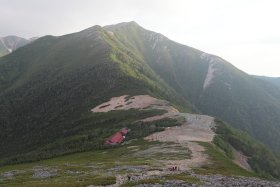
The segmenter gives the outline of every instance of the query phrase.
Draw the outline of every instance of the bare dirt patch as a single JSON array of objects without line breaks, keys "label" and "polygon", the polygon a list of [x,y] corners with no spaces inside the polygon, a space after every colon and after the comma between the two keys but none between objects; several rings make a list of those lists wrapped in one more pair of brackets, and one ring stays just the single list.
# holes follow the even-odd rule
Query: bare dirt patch
[{"label": "bare dirt patch", "polygon": [[183,170],[187,170],[193,167],[199,167],[203,165],[208,163],[208,158],[203,152],[205,151],[203,147],[199,145],[196,141],[205,142],[211,142],[215,134],[211,129],[214,125],[213,118],[208,116],[200,115],[196,115],[183,113],[179,113],[179,116],[185,117],[186,122],[180,126],[170,127],[165,129],[165,131],[155,133],[145,138],[147,140],[151,141],[170,142],[174,142],[179,144],[183,147],[190,149],[191,153],[191,159],[173,160],[165,161],[166,167],[171,167],[176,166]]},{"label": "bare dirt patch", "polygon": [[200,115],[196,115],[184,113],[180,113],[180,117],[185,117],[186,122],[180,126],[170,127],[166,128],[164,132],[158,132],[151,135],[146,138],[148,140],[167,142],[169,141],[173,142],[182,143],[191,141],[195,141],[210,142],[212,141],[215,134],[211,129],[214,125],[213,118],[208,116]]},{"label": "bare dirt patch", "polygon": [[248,171],[252,171],[252,169],[248,163],[247,160],[248,160],[248,156],[247,158],[241,151],[238,151],[233,148],[234,158],[234,163],[241,167],[242,168]]},{"label": "bare dirt patch", "polygon": [[171,112],[177,112],[178,114],[178,110],[171,106],[169,104],[167,101],[162,100],[154,98],[148,95],[139,95],[131,97],[127,95],[122,95],[124,96],[110,98],[110,101],[103,103],[102,104],[97,106],[90,111],[95,112],[108,112],[112,110],[120,110],[139,109],[160,109],[165,110]]},{"label": "bare dirt patch", "polygon": [[[165,129],[165,131],[155,133],[145,138],[145,139],[150,141],[171,142],[175,143],[179,146],[182,151],[180,152],[185,152],[186,156],[175,159],[164,160],[163,163],[165,166],[165,168],[176,166],[183,170],[187,170],[193,167],[198,167],[208,163],[208,159],[204,152],[205,151],[203,147],[199,145],[196,141],[201,142],[211,142],[215,134],[211,129],[214,125],[214,119],[211,117],[203,115],[198,115],[185,113],[181,113],[176,109],[170,105],[167,101],[157,99],[152,97],[148,95],[140,95],[131,97],[127,95],[123,95],[123,96],[111,98],[108,102],[102,104],[92,109],[92,112],[107,112],[113,110],[121,110],[138,109],[142,110],[155,109],[166,110],[166,114],[151,117],[141,120],[147,122],[161,119],[166,118],[176,118],[180,117],[185,119],[182,125],[173,127],[169,127]],[[153,147],[144,151],[145,154],[161,152],[165,152],[166,154],[169,152],[174,152],[174,147],[168,147],[160,149]],[[190,158],[187,150],[191,150],[191,158]],[[141,152],[137,153],[141,155]]]}]

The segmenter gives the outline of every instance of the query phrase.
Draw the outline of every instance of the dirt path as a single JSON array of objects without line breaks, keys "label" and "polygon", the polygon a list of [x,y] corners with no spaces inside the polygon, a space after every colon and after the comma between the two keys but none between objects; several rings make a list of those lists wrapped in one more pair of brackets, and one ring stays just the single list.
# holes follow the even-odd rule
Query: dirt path
[{"label": "dirt path", "polygon": [[145,139],[150,141],[171,142],[179,143],[182,149],[190,149],[192,153],[191,159],[173,160],[163,161],[166,167],[178,166],[182,170],[187,170],[192,167],[198,167],[207,163],[207,155],[204,154],[204,148],[195,142],[211,142],[215,134],[211,129],[214,125],[214,119],[211,117],[203,115],[198,115],[185,113],[181,113],[176,109],[170,105],[167,101],[157,99],[152,97],[148,95],[142,95],[134,96],[122,95],[124,96],[110,98],[110,101],[104,103],[92,109],[92,112],[107,112],[113,110],[120,110],[139,109],[143,110],[148,109],[160,109],[168,111],[165,114],[151,117],[141,120],[144,121],[153,121],[165,118],[176,118],[181,117],[185,119],[185,123],[180,126],[170,127],[165,129],[165,131],[155,133],[145,138]]},{"label": "dirt path", "polygon": [[183,147],[187,147],[191,152],[191,157],[190,159],[174,160],[169,160],[164,163],[166,167],[166,168],[170,168],[176,166],[182,171],[185,171],[190,169],[191,168],[200,167],[200,166],[205,164],[208,163],[207,155],[203,154],[204,148],[197,143],[195,142],[188,142],[188,143],[182,146]]},{"label": "dirt path", "polygon": [[166,162],[166,167],[170,167],[175,166],[179,167],[182,170],[187,170],[193,167],[198,167],[207,163],[208,161],[207,155],[204,154],[204,148],[195,141],[206,142],[211,142],[215,134],[211,129],[214,124],[212,117],[201,115],[197,115],[182,113],[178,114],[186,118],[186,122],[180,126],[170,127],[164,131],[155,133],[145,138],[146,140],[153,141],[168,142],[172,142],[179,143],[183,148],[185,147],[191,150],[192,154],[191,159],[175,160],[170,160]]}]

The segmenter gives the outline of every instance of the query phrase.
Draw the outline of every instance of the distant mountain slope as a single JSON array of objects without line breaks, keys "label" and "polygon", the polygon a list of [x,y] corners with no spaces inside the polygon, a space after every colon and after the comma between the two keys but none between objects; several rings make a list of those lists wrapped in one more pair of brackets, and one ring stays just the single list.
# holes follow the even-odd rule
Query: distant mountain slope
[{"label": "distant mountain slope", "polygon": [[218,117],[232,124],[233,126],[246,131],[255,137],[279,151],[280,149],[280,141],[276,141],[280,135],[280,91],[274,85],[269,83],[265,84],[251,76],[239,70],[226,61],[219,57],[205,53],[187,46],[182,45],[172,41],[160,34],[146,30],[141,27],[134,22],[130,22],[104,27],[125,46],[135,53],[142,57],[149,66],[169,85],[202,112],[206,114]]},{"label": "distant mountain slope", "polygon": [[0,57],[10,53],[13,51],[14,51],[20,47],[21,47],[33,41],[33,39],[28,40],[17,36],[8,36],[4,37],[0,37]]},{"label": "distant mountain slope", "polygon": [[280,87],[280,77],[273,77],[259,76],[254,76],[257,78],[268,81]]}]

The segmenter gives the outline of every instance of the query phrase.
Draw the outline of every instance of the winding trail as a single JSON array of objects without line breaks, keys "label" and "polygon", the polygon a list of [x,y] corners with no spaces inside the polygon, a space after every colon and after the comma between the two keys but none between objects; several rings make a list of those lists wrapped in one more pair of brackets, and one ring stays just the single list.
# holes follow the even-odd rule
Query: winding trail
[{"label": "winding trail", "polygon": [[184,117],[186,122],[180,126],[170,127],[164,131],[155,133],[145,138],[146,140],[153,141],[168,142],[172,142],[180,144],[184,148],[188,148],[192,153],[190,159],[174,160],[170,160],[166,162],[166,167],[178,166],[181,170],[188,170],[194,167],[199,167],[208,163],[208,158],[206,154],[204,154],[204,148],[196,142],[210,142],[213,140],[215,133],[210,129],[214,126],[214,122],[212,117],[202,115],[198,115],[183,113],[178,113],[177,115]]},{"label": "winding trail", "polygon": [[145,139],[149,141],[172,142],[179,144],[183,149],[189,149],[192,153],[190,158],[179,160],[168,160],[163,162],[165,165],[165,169],[174,166],[178,166],[182,170],[188,170],[193,167],[199,167],[203,165],[208,163],[208,159],[206,154],[204,154],[204,148],[196,142],[212,142],[215,134],[212,130],[212,127],[214,127],[214,118],[209,116],[204,115],[200,115],[185,113],[181,113],[176,109],[170,105],[167,101],[157,99],[152,97],[148,95],[142,95],[134,96],[122,95],[124,96],[110,98],[110,101],[101,104],[92,109],[92,112],[107,112],[113,110],[118,110],[141,109],[139,110],[158,109],[164,110],[167,112],[162,115],[159,115],[140,120],[143,121],[153,121],[165,118],[172,118],[176,119],[179,117],[184,118],[184,121],[182,125],[173,127],[168,127],[163,131],[152,134],[145,138]]}]

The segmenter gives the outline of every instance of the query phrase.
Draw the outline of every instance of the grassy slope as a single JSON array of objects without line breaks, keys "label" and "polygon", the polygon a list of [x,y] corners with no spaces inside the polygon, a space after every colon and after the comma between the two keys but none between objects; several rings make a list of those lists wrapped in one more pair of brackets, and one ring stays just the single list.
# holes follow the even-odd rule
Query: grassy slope
[{"label": "grassy slope", "polygon": [[280,77],[271,77],[259,76],[255,76],[255,78],[263,80],[268,81],[274,84],[274,85],[278,85],[276,86],[280,87]]},{"label": "grassy slope", "polygon": [[[162,82],[148,66],[143,66],[142,60],[135,54],[122,46],[103,29],[99,25],[80,32],[59,37],[48,36],[41,38],[26,46],[19,49],[13,53],[0,59],[0,149],[0,158],[9,157],[34,151],[40,147],[46,149],[46,153],[38,157],[44,158],[75,151],[79,151],[79,143],[72,143],[84,141],[89,134],[83,132],[99,132],[91,115],[90,109],[114,96],[126,94],[148,94],[174,101],[174,103],[180,103],[180,107],[189,109],[185,101],[181,99],[175,92]],[[106,127],[101,127],[108,130],[114,127],[114,122]],[[21,159],[17,157],[13,162],[19,162],[28,158]],[[60,145],[61,140],[67,151]],[[91,149],[93,145],[86,145]],[[55,149],[48,152],[47,149]],[[29,154],[29,160],[33,159]]]},{"label": "grassy slope", "polygon": [[238,176],[246,176],[250,177],[257,176],[255,173],[246,171],[235,164],[230,158],[225,155],[223,151],[216,146],[212,144],[204,142],[200,142],[200,146],[201,144],[206,149],[205,153],[210,156],[211,164],[207,165],[201,168],[199,168],[195,169],[196,173],[205,174],[219,174],[229,176],[235,175]]},{"label": "grassy slope", "polygon": [[[176,120],[168,120],[156,122],[151,125],[143,124],[139,122],[136,123],[135,121],[148,117],[164,113],[166,111],[154,110],[145,110],[141,111],[135,110],[130,110],[128,111],[115,111],[104,113],[91,114],[77,122],[76,121],[77,125],[67,132],[66,136],[54,139],[49,143],[44,144],[38,148],[34,147],[31,151],[20,154],[16,154],[11,156],[8,155],[4,158],[0,160],[0,164],[19,163],[29,161],[34,161],[47,158],[70,153],[98,149],[104,149],[104,141],[115,132],[124,127],[132,128],[132,131],[128,137],[129,138],[142,137],[148,135],[148,134],[163,129],[160,127],[166,123],[176,123]],[[35,141],[39,138],[34,135],[33,137],[29,137],[29,141]],[[47,137],[51,138],[52,134]]]},{"label": "grassy slope", "polygon": [[[0,174],[11,171],[24,171],[25,173],[18,174],[14,180],[13,179],[1,181],[1,174],[0,177],[0,186],[62,186],[83,186],[91,184],[96,184],[96,178],[98,178],[104,182],[109,178],[117,174],[123,174],[127,172],[133,173],[133,171],[117,170],[108,171],[108,169],[119,166],[147,166],[156,169],[162,166],[162,163],[158,160],[174,159],[181,158],[173,154],[157,155],[152,156],[148,155],[138,156],[134,154],[138,152],[147,149],[150,147],[156,147],[167,143],[152,142],[148,142],[141,139],[137,139],[128,144],[110,149],[98,150],[88,152],[78,153],[37,162],[24,164],[7,166],[0,168]],[[32,178],[32,175],[34,168],[57,169],[57,175],[47,179],[38,179]],[[70,174],[68,171],[77,172],[77,174]]]},{"label": "grassy slope", "polygon": [[[147,142],[141,139],[138,139],[122,146],[116,147],[112,149],[97,150],[88,152],[78,153],[31,163],[7,166],[0,168],[0,174],[6,172],[17,171],[16,179],[5,180],[0,183],[1,186],[50,186],[58,186],[63,184],[65,186],[71,186],[95,184],[98,182],[113,181],[112,176],[119,174],[131,173],[139,174],[138,171],[132,171],[123,169],[119,170],[107,170],[115,167],[140,166],[148,166],[152,170],[156,170],[162,167],[162,163],[160,160],[173,159],[171,160],[182,159],[180,155],[166,154],[159,155],[155,154],[151,156],[147,153],[141,156],[135,154],[153,147],[161,146],[167,143],[153,142]],[[205,174],[219,174],[231,176],[258,176],[255,174],[244,170],[236,165],[218,148],[211,144],[205,143],[200,144],[206,148],[206,153],[208,154],[212,164],[205,167],[193,169],[196,173]],[[164,183],[165,180],[182,180],[188,183],[195,184],[201,184],[200,180],[186,173],[182,173],[180,174],[173,174],[164,176],[160,179],[149,179],[140,181],[133,183],[128,183],[122,186],[130,186],[138,184],[144,184],[148,183],[152,184],[159,183]],[[39,179],[31,178],[35,168],[43,168],[47,170],[57,169],[57,175],[47,179]],[[76,172],[74,175],[69,173],[69,171]],[[25,171],[25,173],[20,173],[20,171]],[[97,177],[101,180],[96,180]]]},{"label": "grassy slope", "polygon": [[232,128],[226,124],[219,120],[216,120],[217,126],[215,130],[217,134],[214,139],[214,143],[225,152],[226,157],[231,160],[232,156],[232,150],[231,146],[235,148],[236,150],[241,151],[244,155],[248,157],[248,162],[253,170],[259,175],[264,177],[275,178],[280,178],[280,157],[262,144],[258,141],[254,139],[247,134],[239,130]]},{"label": "grassy slope", "polygon": [[[209,115],[218,117],[226,121],[234,127],[245,131],[255,138],[261,141],[272,148],[277,151],[280,144],[280,142],[276,141],[280,134],[280,127],[278,123],[280,120],[280,97],[275,96],[277,92],[273,91],[274,87],[269,84],[265,86],[254,78],[236,69],[229,68],[224,69],[225,73],[218,76],[216,80],[200,97],[199,108],[205,113],[209,114]],[[226,83],[231,86],[229,87],[225,84]]]},{"label": "grassy slope", "polygon": [[4,56],[10,52],[3,46],[1,42],[0,43],[0,57]]},{"label": "grassy slope", "polygon": [[203,52],[177,43],[170,40],[162,35],[142,28],[134,22],[129,22],[105,27],[105,29],[113,32],[115,37],[125,46],[132,50],[148,64],[156,74],[179,94],[202,112],[209,115],[218,117],[228,122],[236,128],[244,130],[254,137],[268,145],[278,152],[280,149],[280,141],[275,141],[280,135],[280,127],[278,123],[280,120],[280,100],[279,89],[269,83],[264,84],[253,77],[239,70],[224,60],[210,55],[214,59],[219,62],[216,66],[219,70],[214,79],[214,83],[204,91],[203,85],[207,72],[209,64],[209,60],[200,57]]},{"label": "grassy slope", "polygon": [[144,60],[145,65],[148,65],[158,76],[161,79],[171,87],[184,98],[189,101],[193,101],[197,96],[201,92],[205,74],[207,73],[208,64],[203,62],[200,58],[201,52],[192,48],[182,45],[172,41],[160,34],[146,30],[133,22],[120,24],[105,27],[106,30],[112,31],[120,43],[133,51]]},{"label": "grassy slope", "polygon": [[[165,82],[150,65],[142,54],[135,46],[141,46],[147,50],[145,44],[134,43],[130,43],[135,40],[140,42],[144,40],[143,38],[139,37],[139,29],[141,29],[138,25],[133,24],[126,24],[121,28],[119,32],[115,32],[116,28],[118,31],[118,26],[114,27],[105,27],[105,30],[108,30],[109,32],[104,32],[104,37],[107,43],[112,47],[111,56],[114,61],[119,63],[122,70],[123,71],[133,77],[140,80],[144,80],[144,81],[149,84],[145,85],[151,90],[150,94],[155,96],[155,97],[164,99],[170,101],[181,109],[188,112],[196,111],[194,106],[190,104],[187,100],[182,97],[181,93],[176,92],[172,87]],[[110,33],[113,28],[114,34]],[[127,29],[125,31],[122,29]]]},{"label": "grassy slope", "polygon": [[[156,170],[163,166],[160,160],[173,159],[171,160],[181,159],[181,155],[165,154],[160,155],[156,154],[152,156],[146,153],[142,156],[135,154],[153,147],[161,146],[167,143],[153,142],[147,142],[141,139],[138,139],[122,146],[116,147],[112,149],[97,150],[93,151],[73,154],[31,163],[7,166],[0,168],[0,174],[5,172],[18,171],[14,179],[6,179],[1,181],[2,178],[0,176],[0,186],[49,186],[54,187],[63,185],[64,186],[83,186],[91,184],[107,184],[114,183],[115,180],[113,176],[117,174],[124,174],[128,173],[131,175],[133,171],[123,169],[117,170],[107,170],[115,167],[140,166],[146,166],[150,167],[150,170]],[[227,157],[221,149],[212,144],[200,142],[201,146],[204,146],[211,162],[211,164],[203,167],[193,169],[196,173],[205,175],[218,174],[229,176],[239,176],[256,177],[260,175],[246,171],[233,163],[232,160]],[[182,180],[188,183],[195,184],[202,184],[200,180],[186,173],[179,174],[166,175],[160,178],[154,178],[142,180],[137,182],[124,184],[123,187],[127,186],[131,186],[139,184],[161,184],[168,180]],[[46,170],[51,170],[55,169],[58,173],[54,176],[47,179],[37,179],[32,177],[35,168],[42,168]],[[135,174],[139,174],[139,172],[135,170]]]},{"label": "grassy slope", "polygon": [[[71,136],[75,132],[73,128],[79,126],[81,120],[89,114],[90,108],[98,104],[102,101],[102,96],[108,96],[112,92],[119,93],[127,82],[123,81],[117,86],[115,81],[124,76],[114,70],[118,67],[109,65],[106,55],[107,51],[106,44],[99,40],[94,36],[91,38],[79,38],[79,33],[76,37],[66,36],[57,39],[49,36],[41,39],[25,47],[18,50],[14,53],[1,59],[0,66],[1,75],[4,75],[0,85],[3,87],[0,99],[1,121],[1,156],[14,154],[33,150],[38,147],[54,142],[60,137],[66,137]],[[108,85],[107,82],[111,82],[111,86],[108,90],[101,89],[97,89],[101,84]],[[94,42],[100,46],[89,49],[88,44]],[[102,79],[102,74],[108,71],[112,72],[104,79]],[[77,56],[82,49],[88,56]],[[99,68],[102,63],[104,68]],[[64,48],[65,44],[68,48]]]}]

